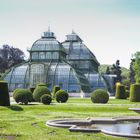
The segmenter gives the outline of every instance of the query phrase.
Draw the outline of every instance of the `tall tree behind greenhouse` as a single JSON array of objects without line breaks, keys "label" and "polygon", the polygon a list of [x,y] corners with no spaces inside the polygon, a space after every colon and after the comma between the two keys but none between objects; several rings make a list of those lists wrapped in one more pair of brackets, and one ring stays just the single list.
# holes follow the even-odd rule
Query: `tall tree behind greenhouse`
[{"label": "tall tree behind greenhouse", "polygon": [[120,61],[118,59],[115,64],[112,65],[111,70],[111,74],[115,74],[116,75],[115,82],[121,82],[122,80],[122,78],[121,73],[122,73],[120,65]]},{"label": "tall tree behind greenhouse", "polygon": [[17,48],[15,48],[11,46],[7,45],[3,45],[0,49],[0,72],[5,72],[5,70],[10,68],[11,67],[24,61],[24,56],[25,58],[24,52]]},{"label": "tall tree behind greenhouse", "polygon": [[133,67],[135,74],[135,81],[138,83],[140,83],[140,52],[136,52],[134,55],[135,59],[134,57],[135,60],[133,66]]},{"label": "tall tree behind greenhouse", "polygon": [[135,83],[135,71],[133,67],[134,63],[135,63],[135,59],[131,59],[130,68],[129,67],[130,71],[130,73],[129,80],[130,78],[130,83],[133,83],[131,84]]}]

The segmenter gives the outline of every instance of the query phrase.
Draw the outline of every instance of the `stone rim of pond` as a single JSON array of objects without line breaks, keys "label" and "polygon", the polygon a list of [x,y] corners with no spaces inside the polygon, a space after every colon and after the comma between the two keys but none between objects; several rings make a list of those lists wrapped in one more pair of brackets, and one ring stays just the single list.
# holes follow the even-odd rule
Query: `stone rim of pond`
[{"label": "stone rim of pond", "polygon": [[129,108],[129,110],[133,111],[140,114],[140,108]]},{"label": "stone rim of pond", "polygon": [[94,133],[98,133],[100,132],[108,135],[124,137],[135,138],[140,138],[140,134],[128,134],[113,132],[106,130],[102,128],[97,127],[89,128],[85,128],[80,126],[86,126],[90,125],[95,124],[95,126],[98,124],[103,124],[103,125],[107,124],[108,125],[112,125],[122,122],[123,125],[123,122],[127,121],[128,122],[138,122],[140,121],[140,117],[139,116],[135,117],[137,116],[130,116],[128,117],[123,117],[107,118],[95,118],[79,119],[66,119],[54,120],[50,120],[45,123],[47,124],[45,125],[54,127],[69,128],[67,129],[71,132],[79,132]]}]

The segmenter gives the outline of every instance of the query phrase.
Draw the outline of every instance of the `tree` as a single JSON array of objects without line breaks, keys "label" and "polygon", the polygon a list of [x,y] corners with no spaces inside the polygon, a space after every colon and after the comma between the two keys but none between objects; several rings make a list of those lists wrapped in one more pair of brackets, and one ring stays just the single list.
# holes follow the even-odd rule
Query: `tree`
[{"label": "tree", "polygon": [[105,74],[110,74],[110,70],[109,65],[106,70]]},{"label": "tree", "polygon": [[24,59],[25,55],[24,55],[23,51],[20,50],[20,49],[12,47],[12,46],[7,45],[3,45],[1,49],[0,47],[0,71],[3,72],[7,69],[9,69],[11,67],[24,61]]},{"label": "tree", "polygon": [[130,73],[129,78],[131,83],[135,83],[135,71],[133,67],[134,63],[135,63],[135,59],[131,59],[130,67],[129,70],[130,68]]},{"label": "tree", "polygon": [[122,73],[120,65],[120,61],[118,59],[115,64],[112,65],[111,70],[111,74],[115,74],[116,75],[115,82],[121,82],[122,80],[122,78],[121,73]]},{"label": "tree", "polygon": [[140,52],[136,52],[134,55],[135,59],[134,57],[135,60],[132,66],[134,70],[135,74],[135,81],[138,83],[140,83]]}]

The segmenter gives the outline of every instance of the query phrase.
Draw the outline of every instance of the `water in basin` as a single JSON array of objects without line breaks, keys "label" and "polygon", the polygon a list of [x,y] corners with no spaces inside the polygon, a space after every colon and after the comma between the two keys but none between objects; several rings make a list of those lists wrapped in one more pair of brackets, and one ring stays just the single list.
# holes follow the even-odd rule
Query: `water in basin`
[{"label": "water in basin", "polygon": [[115,133],[128,134],[135,134],[139,135],[138,134],[140,135],[140,130],[138,130],[139,122],[137,121],[138,122],[122,121],[124,122],[120,122],[113,124],[94,124],[87,126],[83,126],[81,127],[90,128],[98,128],[102,130],[104,130]]}]

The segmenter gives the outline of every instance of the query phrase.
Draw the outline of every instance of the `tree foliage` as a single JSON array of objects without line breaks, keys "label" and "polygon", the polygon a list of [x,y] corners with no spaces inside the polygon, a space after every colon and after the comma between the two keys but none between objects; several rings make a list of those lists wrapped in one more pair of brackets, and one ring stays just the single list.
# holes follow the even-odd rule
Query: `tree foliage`
[{"label": "tree foliage", "polygon": [[135,71],[133,67],[134,63],[135,63],[135,59],[131,59],[130,68],[129,67],[130,71],[130,76],[129,74],[130,83],[135,83]]},{"label": "tree foliage", "polygon": [[132,66],[134,70],[135,74],[135,81],[138,83],[140,83],[140,52],[136,52],[134,55],[134,57],[135,61],[134,61]]},{"label": "tree foliage", "polygon": [[115,74],[116,75],[115,82],[121,82],[122,80],[122,78],[121,73],[122,73],[120,65],[120,61],[118,59],[115,64],[112,65],[111,69],[110,74]]},{"label": "tree foliage", "polygon": [[[104,64],[103,64],[99,66],[99,72],[102,74],[107,74],[108,73],[107,68],[108,70],[107,66],[108,68],[109,66],[109,75],[111,73],[111,69],[112,65]],[[122,78],[126,78],[125,79],[129,77],[129,73],[130,73],[129,69],[125,68],[126,67],[121,67],[122,74],[121,72],[121,74]]]},{"label": "tree foliage", "polygon": [[22,52],[19,48],[15,48],[11,46],[7,45],[3,45],[0,49],[0,63],[1,61],[0,66],[0,71],[3,72],[7,69],[9,69],[11,67],[24,61],[25,54],[24,56],[23,50]]}]

